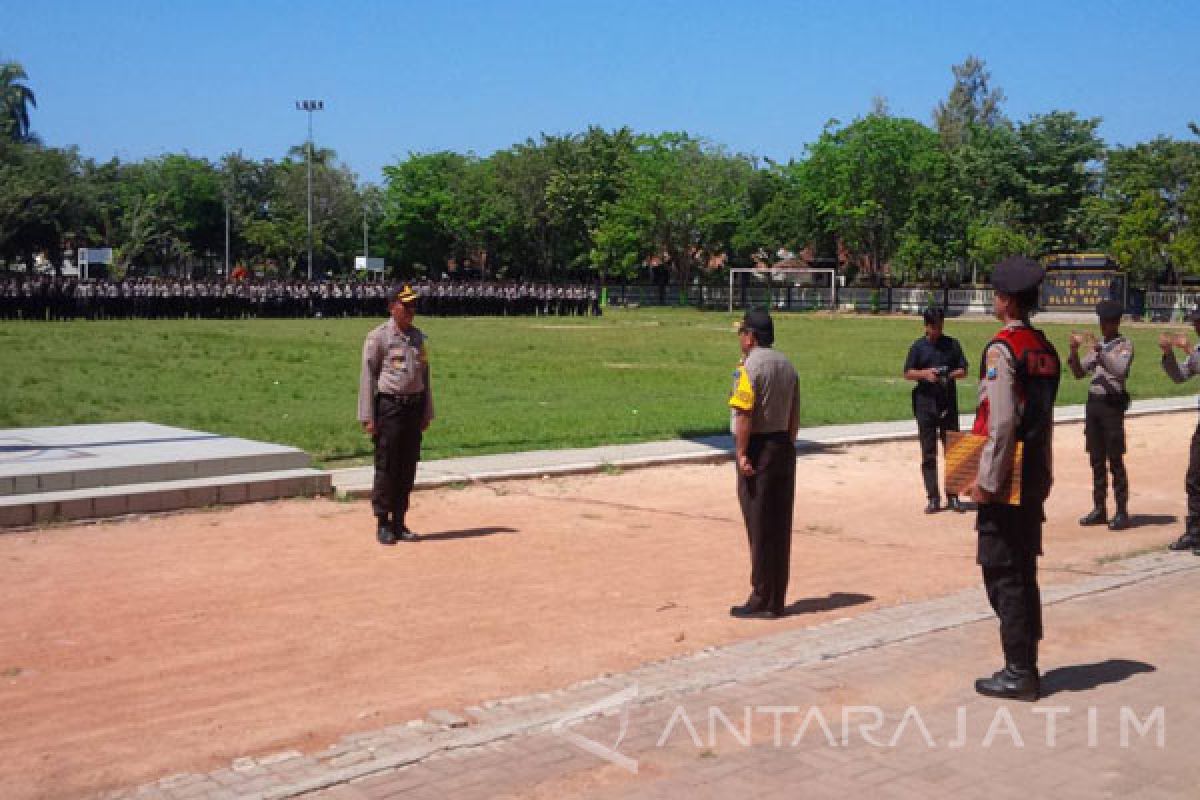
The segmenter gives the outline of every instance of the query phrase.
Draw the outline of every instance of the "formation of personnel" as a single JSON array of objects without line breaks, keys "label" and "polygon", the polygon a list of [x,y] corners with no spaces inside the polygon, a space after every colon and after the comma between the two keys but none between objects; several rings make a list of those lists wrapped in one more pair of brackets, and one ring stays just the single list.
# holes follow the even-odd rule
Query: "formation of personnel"
[{"label": "formation of personnel", "polygon": [[[17,275],[0,278],[0,319],[37,321],[83,319],[207,319],[376,317],[388,313],[388,298],[397,287],[385,282],[341,281],[314,282],[279,280],[240,281],[137,278],[115,281]],[[561,285],[528,282],[424,281],[411,286],[418,296],[417,313],[433,316],[585,316],[601,314],[597,287],[579,284]]]}]

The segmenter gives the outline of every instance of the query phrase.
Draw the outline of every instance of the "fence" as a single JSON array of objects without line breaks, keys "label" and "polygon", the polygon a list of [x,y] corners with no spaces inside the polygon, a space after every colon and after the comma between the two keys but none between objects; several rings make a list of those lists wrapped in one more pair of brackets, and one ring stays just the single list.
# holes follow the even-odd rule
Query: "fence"
[{"label": "fence", "polygon": [[[839,287],[835,289],[787,286],[734,288],[732,306],[736,308],[765,307],[778,311],[838,310],[856,312],[917,313],[930,306],[943,307],[950,316],[992,313],[992,289],[976,288]],[[728,286],[691,286],[682,291],[678,285],[648,285],[624,284],[607,286],[608,302],[613,305],[636,306],[690,306],[713,310],[726,310],[731,306]],[[1200,305],[1200,290],[1144,290],[1132,287],[1127,291],[1126,304],[1129,316],[1160,322],[1180,322],[1188,312]]]}]

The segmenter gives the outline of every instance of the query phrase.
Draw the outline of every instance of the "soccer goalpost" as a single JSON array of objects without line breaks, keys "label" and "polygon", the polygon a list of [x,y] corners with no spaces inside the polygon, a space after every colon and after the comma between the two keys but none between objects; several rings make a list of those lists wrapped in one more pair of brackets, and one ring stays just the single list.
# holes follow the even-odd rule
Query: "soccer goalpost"
[{"label": "soccer goalpost", "polygon": [[[832,268],[807,268],[790,267],[777,269],[765,268],[730,268],[729,273],[729,286],[728,309],[732,312],[736,306],[766,305],[770,310],[836,310],[836,270]],[[735,287],[735,275],[749,275],[753,280],[743,287]]]}]

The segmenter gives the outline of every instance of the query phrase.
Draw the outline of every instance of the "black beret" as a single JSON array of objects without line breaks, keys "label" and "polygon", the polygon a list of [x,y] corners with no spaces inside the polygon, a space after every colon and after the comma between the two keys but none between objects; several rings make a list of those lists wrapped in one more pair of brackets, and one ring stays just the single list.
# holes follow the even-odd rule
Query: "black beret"
[{"label": "black beret", "polygon": [[1120,320],[1124,312],[1124,310],[1121,304],[1112,300],[1103,300],[1096,305],[1096,313],[1101,321],[1109,321]]},{"label": "black beret", "polygon": [[1036,288],[1044,278],[1044,270],[1038,262],[1023,256],[1012,256],[1001,261],[994,266],[992,273],[992,285],[995,290],[1010,295],[1019,294]]},{"label": "black beret", "polygon": [[934,325],[938,325],[944,323],[945,316],[945,312],[942,308],[936,307],[928,307],[923,312],[923,319],[925,324]]},{"label": "black beret", "polygon": [[746,311],[741,327],[754,333],[759,344],[766,345],[772,344],[774,339],[773,321],[768,311],[764,309],[753,309]]}]

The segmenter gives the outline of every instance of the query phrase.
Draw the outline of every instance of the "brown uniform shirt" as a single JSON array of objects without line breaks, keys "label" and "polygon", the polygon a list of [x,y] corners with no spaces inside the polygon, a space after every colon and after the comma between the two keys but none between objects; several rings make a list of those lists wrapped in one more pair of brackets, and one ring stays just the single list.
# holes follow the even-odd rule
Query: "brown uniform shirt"
[{"label": "brown uniform shirt", "polygon": [[772,348],[755,346],[747,355],[734,374],[734,383],[729,402],[730,408],[751,413],[751,435],[789,431],[791,420],[790,414],[794,398],[798,404],[798,384],[797,373],[787,357]]},{"label": "brown uniform shirt", "polygon": [[[419,394],[427,390],[426,379],[428,364],[425,343],[426,337],[415,325],[402,332],[391,318],[370,332],[364,341],[358,401],[358,420],[364,422],[374,418],[374,398],[377,393],[401,396]],[[430,396],[426,409],[426,418],[433,419],[433,404]]]},{"label": "brown uniform shirt", "polygon": [[1162,361],[1163,368],[1167,375],[1176,383],[1183,383],[1194,375],[1200,374],[1200,345],[1198,345],[1181,365],[1173,354],[1164,354]]},{"label": "brown uniform shirt", "polygon": [[1093,376],[1088,390],[1090,395],[1118,397],[1123,393],[1130,371],[1133,358],[1133,343],[1124,336],[1117,336],[1111,341],[1102,343],[1100,350],[1090,349],[1081,360],[1076,352],[1072,352],[1068,359],[1068,364],[1075,378],[1080,379],[1090,372]]},{"label": "brown uniform shirt", "polygon": [[979,382],[978,395],[980,403],[986,398],[989,404],[988,421],[988,440],[981,453],[977,481],[979,488],[992,493],[997,492],[1011,469],[1016,440],[1015,433],[1019,414],[1014,361],[1010,350],[1001,344],[994,343],[985,350],[985,369],[983,379]]}]

